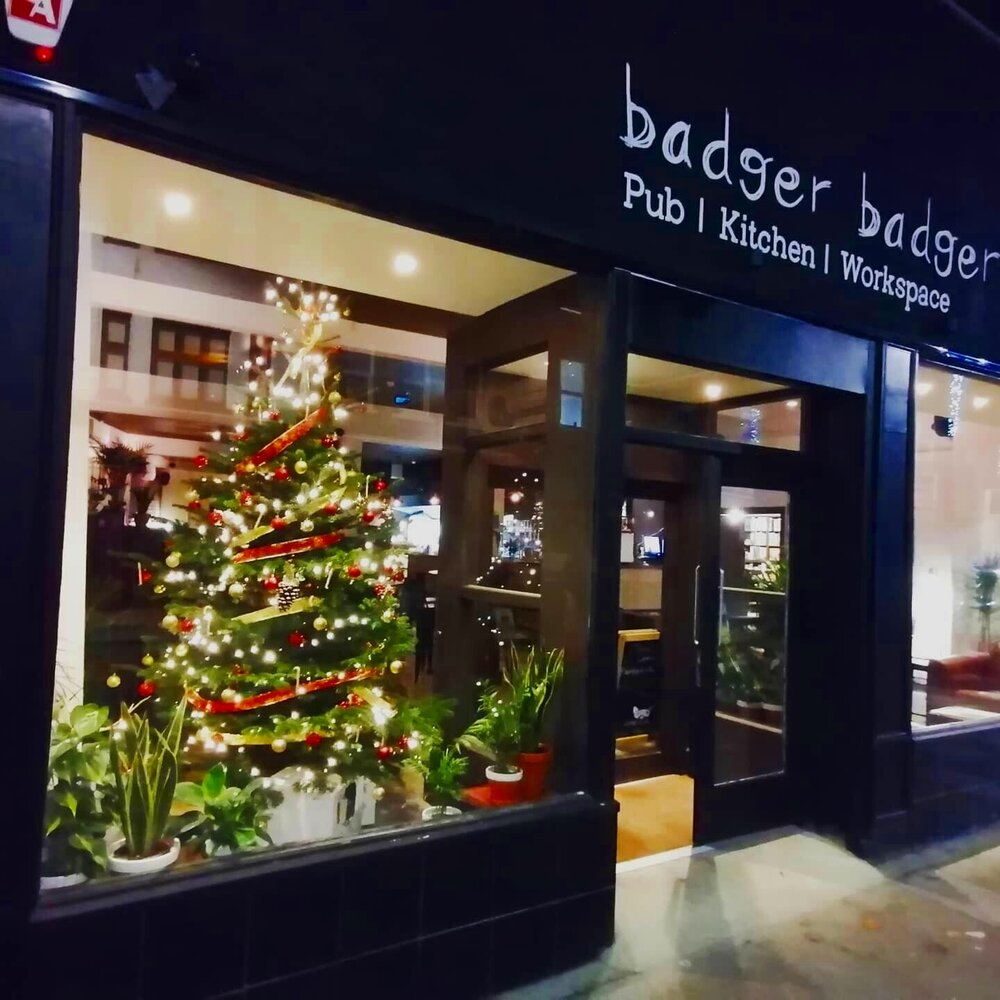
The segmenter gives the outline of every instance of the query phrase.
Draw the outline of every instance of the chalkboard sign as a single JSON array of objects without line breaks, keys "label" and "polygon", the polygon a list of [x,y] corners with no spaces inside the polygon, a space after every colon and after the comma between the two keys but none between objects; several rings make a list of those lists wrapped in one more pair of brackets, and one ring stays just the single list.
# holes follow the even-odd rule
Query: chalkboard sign
[{"label": "chalkboard sign", "polygon": [[661,677],[660,632],[654,629],[631,629],[619,631],[618,654],[617,737],[642,733],[653,733],[658,725]]}]

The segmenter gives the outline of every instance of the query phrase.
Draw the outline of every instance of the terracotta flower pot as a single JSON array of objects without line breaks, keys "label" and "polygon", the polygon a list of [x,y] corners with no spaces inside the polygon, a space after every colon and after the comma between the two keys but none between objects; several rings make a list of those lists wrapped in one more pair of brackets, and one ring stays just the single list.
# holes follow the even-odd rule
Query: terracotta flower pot
[{"label": "terracotta flower pot", "polygon": [[523,773],[523,777],[520,790],[522,801],[534,801],[539,799],[543,796],[552,759],[551,749],[543,744],[540,750],[536,752],[523,752],[518,754],[517,763]]},{"label": "terracotta flower pot", "polygon": [[485,769],[489,788],[490,804],[494,806],[510,805],[519,801],[523,773],[519,768],[512,773],[500,772],[490,766]]}]

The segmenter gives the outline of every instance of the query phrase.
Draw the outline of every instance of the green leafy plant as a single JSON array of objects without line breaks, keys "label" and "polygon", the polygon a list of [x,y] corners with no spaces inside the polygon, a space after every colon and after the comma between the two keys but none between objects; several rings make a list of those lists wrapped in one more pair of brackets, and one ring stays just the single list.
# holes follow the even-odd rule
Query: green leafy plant
[{"label": "green leafy plant", "polygon": [[428,804],[442,806],[460,799],[463,787],[461,781],[468,769],[469,763],[468,759],[461,755],[457,747],[443,747],[439,745],[432,748],[428,754],[419,762],[419,768],[424,778],[424,796]]},{"label": "green leafy plant", "polygon": [[520,706],[510,695],[509,690],[503,690],[497,685],[487,683],[479,699],[478,716],[459,738],[459,744],[485,757],[492,762],[497,771],[503,773],[515,773],[518,769],[514,762],[521,745],[520,718]]},{"label": "green leafy plant", "polygon": [[111,783],[107,708],[91,704],[77,706],[53,720],[49,754],[49,786],[47,791],[45,837],[42,855],[43,874],[53,876],[81,873],[90,876],[104,869],[107,864],[105,833],[111,821],[110,802]]},{"label": "green leafy plant", "polygon": [[117,789],[115,817],[125,837],[125,852],[129,858],[149,857],[158,853],[165,835],[177,783],[179,755],[185,704],[182,700],[174,713],[165,732],[153,728],[148,721],[123,706],[121,720],[115,725],[110,747],[110,762]]},{"label": "green leafy plant", "polygon": [[757,590],[774,593],[787,593],[788,579],[788,564],[786,559],[779,559],[766,562],[758,567],[755,571],[748,574],[751,587]]},{"label": "green leafy plant", "polygon": [[523,653],[512,647],[507,665],[502,670],[502,678],[509,691],[509,697],[517,708],[519,737],[518,748],[519,752],[534,753],[542,747],[542,728],[546,712],[550,705],[555,689],[563,675],[565,658],[563,649],[555,649],[543,652],[531,647]]},{"label": "green leafy plant", "polygon": [[94,440],[92,446],[98,462],[110,475],[113,471],[127,474],[145,471],[149,452],[148,445],[135,448],[124,444],[119,438],[107,443]]},{"label": "green leafy plant", "polygon": [[261,785],[251,782],[242,786],[229,782],[229,774],[224,764],[217,763],[204,776],[201,782],[181,782],[176,786],[175,801],[187,806],[197,815],[192,819],[187,819],[181,829],[181,839],[210,856],[247,850],[272,843],[265,829],[269,810],[281,796],[277,793],[266,791]]},{"label": "green leafy plant", "polygon": [[984,652],[989,651],[992,641],[992,617],[996,610],[996,593],[998,581],[1000,577],[1000,555],[991,555],[974,564],[971,580],[971,605],[980,617],[980,650]]}]

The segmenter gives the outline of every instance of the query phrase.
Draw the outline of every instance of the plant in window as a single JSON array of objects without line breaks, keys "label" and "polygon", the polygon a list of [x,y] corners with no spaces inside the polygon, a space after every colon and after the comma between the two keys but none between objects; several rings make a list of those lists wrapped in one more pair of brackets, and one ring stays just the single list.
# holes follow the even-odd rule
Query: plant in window
[{"label": "plant in window", "polygon": [[453,804],[461,799],[463,789],[462,780],[468,770],[469,762],[467,758],[461,755],[457,747],[435,745],[418,764],[424,779],[424,795],[429,807],[423,811],[423,818],[427,819],[460,814],[460,810]]},{"label": "plant in window", "polygon": [[502,668],[502,678],[510,692],[510,696],[518,708],[519,724],[519,750],[517,761],[525,776],[520,790],[522,798],[529,800],[540,798],[543,793],[552,757],[551,750],[543,741],[543,725],[555,691],[563,675],[565,658],[563,649],[542,651],[532,646],[524,653],[512,646],[507,664]]},{"label": "plant in window", "polygon": [[459,739],[459,744],[492,761],[486,770],[491,802],[496,805],[509,804],[517,800],[523,772],[516,762],[521,743],[521,708],[509,690],[494,684],[486,684],[478,702],[478,716]]},{"label": "plant in window", "polygon": [[971,582],[971,605],[980,617],[980,651],[989,652],[992,646],[992,617],[996,609],[996,594],[998,579],[1000,572],[1000,555],[991,555],[982,559],[974,564]]},{"label": "plant in window", "polygon": [[100,872],[107,866],[105,834],[110,822],[111,773],[109,769],[108,708],[85,703],[70,710],[61,709],[53,721],[49,753],[49,783],[46,801],[45,832],[42,855],[43,887],[52,888],[81,881]]},{"label": "plant in window", "polygon": [[242,785],[230,782],[230,775],[225,764],[218,762],[210,768],[199,783],[190,781],[180,782],[176,787],[175,802],[187,807],[196,814],[193,818],[186,816],[180,832],[180,839],[208,856],[222,855],[264,846],[272,842],[266,830],[268,812],[280,798],[277,793],[266,790],[261,783],[254,781]]},{"label": "plant in window", "polygon": [[123,705],[121,719],[115,724],[110,745],[110,762],[116,785],[115,818],[124,836],[112,846],[109,861],[110,870],[125,874],[141,874],[166,868],[178,858],[179,841],[165,837],[177,783],[179,755],[185,708],[182,701],[174,711],[166,731],[162,732]]}]

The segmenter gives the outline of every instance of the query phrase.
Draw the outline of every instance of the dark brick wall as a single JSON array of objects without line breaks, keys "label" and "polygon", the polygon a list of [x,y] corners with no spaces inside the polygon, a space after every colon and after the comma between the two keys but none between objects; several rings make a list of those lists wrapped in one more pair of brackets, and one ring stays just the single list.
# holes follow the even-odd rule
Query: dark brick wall
[{"label": "dark brick wall", "polygon": [[233,872],[212,872],[72,903],[38,909],[17,953],[20,997],[99,997],[103,1000],[146,1000],[236,997],[265,998],[351,996],[404,998],[410,996],[472,1000],[579,964],[597,955],[613,938],[616,815],[613,805],[602,805],[583,796],[429,831],[411,831],[389,841],[364,843]]}]

